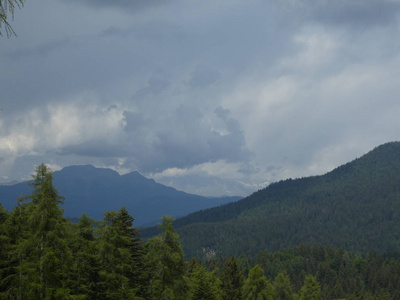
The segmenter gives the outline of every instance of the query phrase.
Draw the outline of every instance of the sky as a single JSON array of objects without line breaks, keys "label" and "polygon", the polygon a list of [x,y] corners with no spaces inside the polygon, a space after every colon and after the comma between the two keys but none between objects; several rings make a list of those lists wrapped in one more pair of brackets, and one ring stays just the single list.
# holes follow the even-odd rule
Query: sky
[{"label": "sky", "polygon": [[[114,169],[121,174],[137,170],[146,177],[183,189],[183,183],[204,194],[224,194],[219,188],[211,189],[212,182],[241,184],[243,194],[279,180],[323,174],[364,154],[383,143],[400,140],[400,0],[219,0],[170,0],[86,0],[43,0],[27,1],[22,9],[18,9],[11,24],[18,37],[0,37],[0,179],[0,183],[29,179],[36,166],[45,162],[55,171],[69,165],[86,164]],[[208,180],[208,189],[200,189],[203,180]]]}]

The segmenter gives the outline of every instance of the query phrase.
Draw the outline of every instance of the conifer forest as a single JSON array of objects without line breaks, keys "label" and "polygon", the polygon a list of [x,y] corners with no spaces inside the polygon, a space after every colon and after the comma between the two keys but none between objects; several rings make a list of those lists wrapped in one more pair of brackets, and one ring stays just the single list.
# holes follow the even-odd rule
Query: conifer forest
[{"label": "conifer forest", "polygon": [[31,195],[19,198],[16,206],[11,212],[0,207],[0,299],[208,299],[299,299],[303,300],[324,299],[400,299],[400,259],[395,256],[391,257],[369,253],[363,255],[340,248],[301,244],[293,248],[270,252],[260,249],[257,255],[245,255],[223,257],[203,248],[207,255],[200,257],[186,257],[174,228],[172,217],[164,216],[161,221],[159,234],[145,241],[141,239],[139,229],[134,227],[134,217],[123,207],[118,211],[105,212],[103,220],[97,222],[84,214],[77,222],[72,222],[63,216],[62,204],[64,200],[52,184],[52,172],[43,164],[38,166],[32,182],[33,190]]}]

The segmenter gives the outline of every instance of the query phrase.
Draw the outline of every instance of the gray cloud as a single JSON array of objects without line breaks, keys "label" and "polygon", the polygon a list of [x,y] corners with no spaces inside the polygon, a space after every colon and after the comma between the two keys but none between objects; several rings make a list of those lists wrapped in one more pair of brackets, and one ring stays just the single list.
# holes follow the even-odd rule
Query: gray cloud
[{"label": "gray cloud", "polygon": [[57,49],[63,48],[63,47],[67,46],[70,42],[71,41],[67,38],[59,40],[53,40],[33,47],[19,48],[11,52],[11,51],[5,54],[6,58],[14,60],[19,59],[20,59],[32,56],[32,57],[39,56],[46,56]]},{"label": "gray cloud", "polygon": [[131,34],[131,30],[128,30],[120,28],[113,26],[107,28],[100,33],[100,37],[106,38],[112,36],[117,36],[126,37],[130,35]]},{"label": "gray cloud", "polygon": [[133,99],[142,99],[146,97],[147,96],[155,95],[159,94],[165,90],[170,84],[165,75],[161,74],[157,74],[156,76],[152,76],[148,81],[147,86],[142,88],[137,91],[133,97]]},{"label": "gray cloud", "polygon": [[[113,7],[124,10],[127,9],[134,11],[140,10],[148,7],[157,6],[165,4],[165,1],[159,0],[116,0],[112,1],[102,0],[88,0],[83,2],[81,1],[77,1],[75,0],[75,2],[97,8],[108,8]],[[70,2],[72,1],[67,1]]]},{"label": "gray cloud", "polygon": [[57,150],[57,154],[62,155],[74,155],[86,157],[95,157],[99,158],[104,157],[122,157],[126,156],[126,152],[122,149],[121,150],[121,145],[114,145],[110,144],[107,140],[103,139],[96,140],[88,140],[78,144],[65,146]]},{"label": "gray cloud", "polygon": [[136,158],[135,163],[138,168],[146,172],[153,172],[173,167],[184,168],[208,162],[214,162],[220,159],[224,159],[230,162],[243,162],[248,160],[250,152],[247,148],[243,134],[237,121],[232,118],[228,117],[229,111],[225,111],[226,117],[221,119],[222,120],[220,129],[223,133],[218,132],[207,122],[208,116],[195,106],[182,105],[175,110],[172,115],[163,116],[166,118],[154,119],[145,119],[141,113],[135,112],[124,112],[126,122],[125,129],[127,136],[127,145]]},{"label": "gray cloud", "polygon": [[202,68],[198,67],[193,73],[191,78],[188,83],[189,83],[189,85],[193,87],[204,88],[208,86],[213,84],[220,79],[221,76],[218,71],[210,69]]},{"label": "gray cloud", "polygon": [[[380,143],[398,139],[398,128],[400,61],[397,38],[399,31],[399,2],[394,0],[304,1],[126,1],[59,1],[44,3],[27,4],[14,22],[19,38],[5,40],[0,50],[1,75],[0,155],[3,159],[0,178],[18,179],[33,170],[32,165],[46,162],[61,166],[77,163],[111,167],[126,172],[134,169],[161,178],[164,171],[227,177],[250,184],[325,172],[366,152]],[[49,12],[38,19],[44,9]]]},{"label": "gray cloud", "polygon": [[314,9],[313,17],[320,22],[342,26],[347,25],[363,30],[372,26],[383,26],[397,22],[398,14],[400,10],[400,4],[398,1],[384,0],[352,1],[338,0],[340,1],[331,1],[327,2],[321,1],[316,1],[319,3],[314,3],[315,11]]}]

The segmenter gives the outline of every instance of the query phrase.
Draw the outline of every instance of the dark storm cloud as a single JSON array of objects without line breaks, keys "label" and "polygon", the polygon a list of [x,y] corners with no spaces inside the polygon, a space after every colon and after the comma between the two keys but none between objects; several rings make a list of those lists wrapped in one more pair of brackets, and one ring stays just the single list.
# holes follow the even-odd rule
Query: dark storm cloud
[{"label": "dark storm cloud", "polygon": [[[209,117],[196,106],[182,105],[169,115],[167,111],[165,116],[150,118],[139,112],[131,111],[124,111],[124,134],[118,138],[118,142],[114,139],[94,139],[61,147],[57,150],[57,154],[63,156],[96,158],[125,157],[124,165],[146,172],[155,172],[174,167],[184,168],[221,159],[231,162],[243,162],[248,160],[250,154],[238,121],[229,116],[229,111],[220,107]],[[214,117],[214,127],[206,120]],[[118,108],[114,107],[106,110],[109,112]]]},{"label": "dark storm cloud", "polygon": [[96,140],[89,140],[78,144],[65,146],[57,150],[57,154],[62,155],[74,155],[88,157],[117,157],[126,156],[127,153],[123,150],[123,147],[115,145],[116,144],[111,143],[105,139],[100,139]]},{"label": "dark storm cloud", "polygon": [[[229,116],[229,111],[218,108],[214,114],[219,120],[218,128],[221,132],[218,131],[206,121],[208,117],[197,107],[192,106],[182,105],[170,116],[159,117],[161,119],[145,119],[140,113],[134,112],[124,112],[125,119],[126,123],[125,128],[127,135],[128,146],[131,153],[135,153],[136,163],[142,171],[153,172],[173,167],[184,168],[208,162],[214,162],[220,159],[225,159],[230,162],[241,162],[245,161],[249,158],[250,152],[247,148],[243,133],[240,128],[239,122]],[[220,110],[224,110],[224,115],[222,118]],[[157,123],[161,121],[161,126]]]},{"label": "dark storm cloud", "polygon": [[14,60],[29,57],[41,56],[45,56],[54,51],[61,48],[65,47],[66,45],[70,43],[70,39],[66,38],[66,39],[57,40],[53,40],[45,43],[40,44],[34,47],[26,48],[28,47],[18,48],[11,52],[6,53],[5,56],[10,59]]},{"label": "dark storm cloud", "polygon": [[80,4],[91,6],[97,8],[113,8],[133,10],[134,11],[143,9],[148,7],[162,5],[167,1],[157,0],[115,0],[111,1],[107,0],[88,0],[84,1],[74,0],[62,0],[64,1],[73,2],[71,1],[77,2]]},{"label": "dark storm cloud", "polygon": [[16,174],[15,168],[32,171],[32,164],[44,161],[63,166],[75,163],[92,164],[152,173],[165,171],[190,172],[232,177],[265,182],[323,172],[369,150],[380,143],[396,139],[398,131],[400,61],[399,48],[399,1],[379,0],[287,0],[171,1],[47,0],[27,5],[18,14],[14,24],[20,38],[5,40],[0,47],[1,87],[0,156],[4,158],[0,176]]},{"label": "dark storm cloud", "polygon": [[310,9],[311,7],[312,17],[322,23],[341,26],[345,26],[349,25],[359,29],[364,30],[372,26],[382,26],[390,24],[398,20],[398,14],[400,10],[400,2],[389,0],[357,0],[353,1],[343,0],[337,0],[335,1],[311,1],[305,6]]},{"label": "dark storm cloud", "polygon": [[151,125],[151,120],[145,117],[144,114],[138,112],[130,111],[124,111],[123,114],[126,124],[124,127],[124,131],[125,131],[129,134],[133,133],[137,133],[141,130],[147,126]]}]

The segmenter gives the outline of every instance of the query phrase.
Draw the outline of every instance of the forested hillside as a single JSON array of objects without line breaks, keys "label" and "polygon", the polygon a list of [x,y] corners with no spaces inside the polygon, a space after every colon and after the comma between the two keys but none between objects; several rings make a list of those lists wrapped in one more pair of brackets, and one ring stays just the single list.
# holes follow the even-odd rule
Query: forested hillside
[{"label": "forested hillside", "polygon": [[[239,255],[243,253],[250,255],[256,254],[259,250],[274,251],[295,246],[301,243],[327,245],[345,248],[350,251],[358,251],[362,253],[373,252],[393,255],[400,252],[400,142],[392,142],[380,146],[367,154],[324,175],[297,179],[290,179],[275,183],[238,202],[195,213],[176,221],[175,225],[180,235],[185,252],[189,256],[203,257],[203,249],[209,249],[219,255]],[[146,237],[156,233],[155,229],[142,230]]]},{"label": "forested hillside", "polygon": [[368,299],[373,300],[400,299],[400,260],[371,254],[363,255],[349,252],[343,248],[338,249],[302,244],[295,248],[273,252],[259,251],[257,256],[219,257],[210,249],[204,249],[205,257],[203,261],[192,259],[185,261],[178,234],[174,230],[172,217],[163,217],[160,226],[160,234],[143,243],[138,228],[134,227],[134,219],[124,206],[120,210],[105,212],[103,221],[96,221],[83,214],[76,225],[64,217],[60,206],[64,199],[53,186],[51,173],[45,165],[39,165],[33,183],[33,193],[19,200],[17,206],[9,212],[0,206],[0,299],[34,300],[39,299],[124,299],[213,300],[252,299],[275,300]]}]

